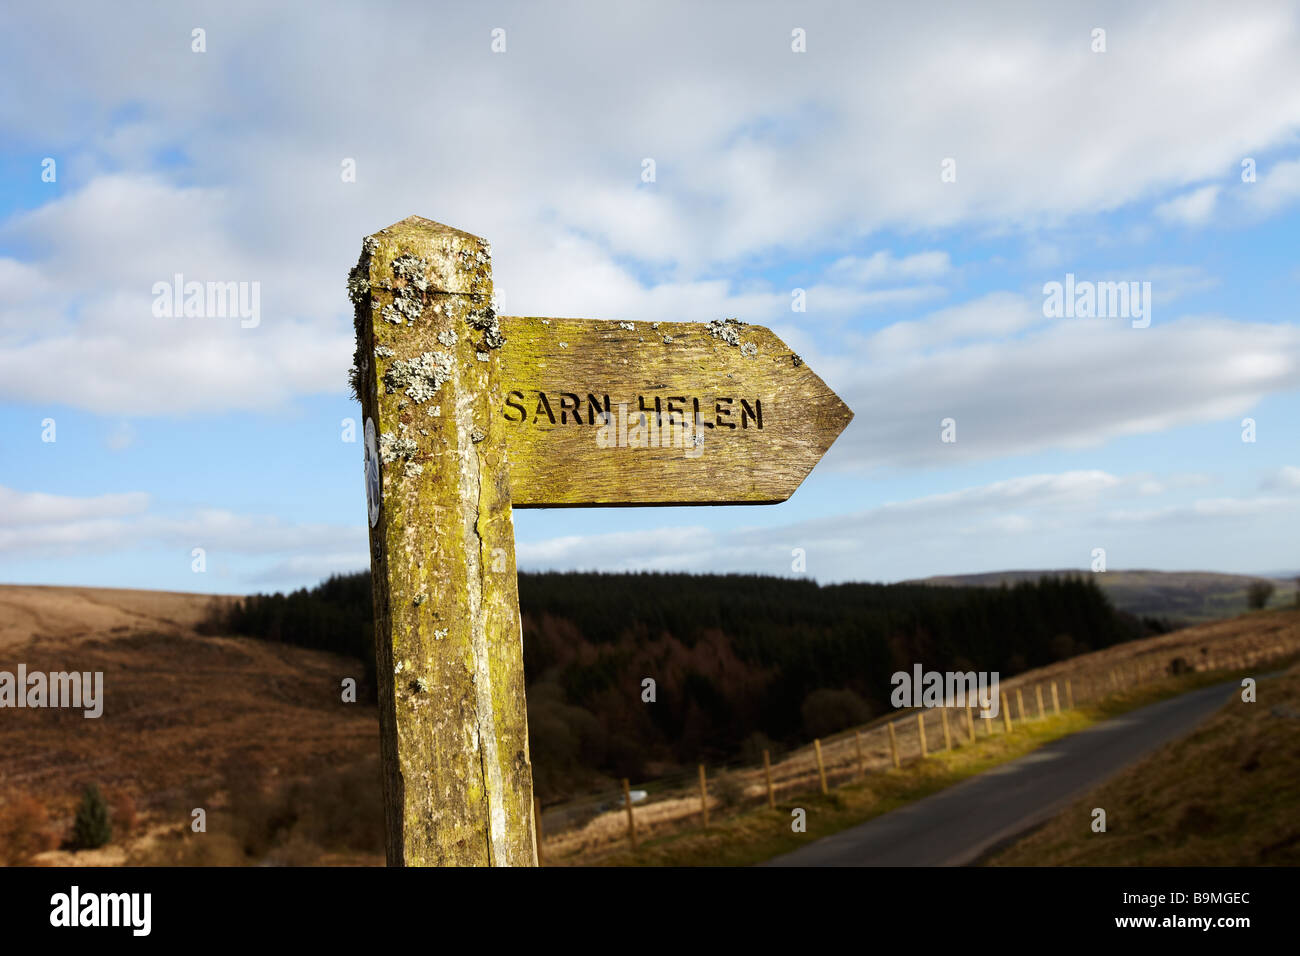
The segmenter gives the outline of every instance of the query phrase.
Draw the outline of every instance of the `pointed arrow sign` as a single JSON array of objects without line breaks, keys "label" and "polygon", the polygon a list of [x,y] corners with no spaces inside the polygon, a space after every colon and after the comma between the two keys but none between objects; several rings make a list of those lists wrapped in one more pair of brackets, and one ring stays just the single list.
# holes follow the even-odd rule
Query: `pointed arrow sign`
[{"label": "pointed arrow sign", "polygon": [[694,504],[760,504],[786,501],[853,417],[851,410],[779,338],[766,328],[724,319],[708,323],[640,322],[501,316],[500,387],[513,507]]}]

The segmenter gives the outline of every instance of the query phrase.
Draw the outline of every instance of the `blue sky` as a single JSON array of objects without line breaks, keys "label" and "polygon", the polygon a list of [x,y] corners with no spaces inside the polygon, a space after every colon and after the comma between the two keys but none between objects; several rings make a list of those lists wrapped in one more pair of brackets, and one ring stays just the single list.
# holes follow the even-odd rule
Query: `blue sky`
[{"label": "blue sky", "polygon": [[[1102,547],[1109,567],[1266,572],[1300,567],[1300,322],[1300,9],[1276,4],[1032,5],[755,5],[597,4],[322,5],[85,5],[75,18],[33,10],[0,13],[0,483],[0,581],[232,592],[298,587],[367,562],[360,443],[343,441],[352,330],[344,280],[365,235],[414,213],[490,238],[503,312],[674,321],[737,316],[778,332],[855,409],[855,421],[790,501],[774,506],[516,512],[521,567],[790,572],[795,547],[818,580],[885,580],[1012,568],[1087,568]],[[1152,322],[1046,317],[1043,285],[1077,279],[1151,283]],[[152,286],[179,273],[192,280],[260,283],[260,321],[154,316]],[[941,442],[941,420],[956,419],[957,441]],[[793,289],[806,290],[807,312],[790,311]],[[491,52],[491,30],[506,30],[506,52]],[[805,30],[806,53],[791,50],[792,30]],[[641,181],[644,158],[655,159],[655,182]]]}]

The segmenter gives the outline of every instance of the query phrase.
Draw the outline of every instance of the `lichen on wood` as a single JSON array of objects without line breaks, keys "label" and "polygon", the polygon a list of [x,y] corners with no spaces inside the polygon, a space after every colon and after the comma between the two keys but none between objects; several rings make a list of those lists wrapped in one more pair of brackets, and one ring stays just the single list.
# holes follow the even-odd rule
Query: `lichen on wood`
[{"label": "lichen on wood", "polygon": [[[356,291],[358,347],[353,376],[367,418],[373,418],[380,436],[382,508],[370,536],[389,865],[529,865],[534,863],[531,781],[511,511],[503,429],[496,419],[501,331],[491,300],[490,252],[478,237],[413,216],[368,237],[348,292]],[[509,556],[500,572],[493,556]],[[384,356],[382,371],[370,356]]]},{"label": "lichen on wood", "polygon": [[392,362],[385,373],[384,378],[387,393],[401,390],[417,404],[422,403],[433,397],[444,382],[454,374],[454,359],[448,352],[424,352],[409,360],[396,359]]}]

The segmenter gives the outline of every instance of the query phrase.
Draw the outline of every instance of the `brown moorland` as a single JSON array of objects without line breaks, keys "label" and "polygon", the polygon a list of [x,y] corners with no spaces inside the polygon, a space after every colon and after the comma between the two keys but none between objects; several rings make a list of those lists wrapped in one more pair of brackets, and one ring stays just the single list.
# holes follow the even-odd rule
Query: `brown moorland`
[{"label": "brown moorland", "polygon": [[[97,783],[111,802],[133,804],[143,833],[153,825],[188,826],[194,806],[217,812],[232,800],[232,788],[318,777],[352,767],[377,766],[378,728],[374,708],[342,702],[342,680],[360,677],[359,662],[347,657],[253,639],[203,635],[196,631],[214,599],[209,595],[86,588],[0,586],[0,670],[14,672],[21,663],[30,671],[103,671],[103,716],[88,720],[80,709],[0,709],[0,806],[39,804],[55,837],[67,831],[84,786]],[[69,863],[92,861],[82,853]]]},{"label": "brown moorland", "polygon": [[[0,835],[41,830],[23,844],[36,863],[258,863],[262,861],[382,864],[378,790],[378,728],[373,708],[341,701],[341,682],[360,675],[359,660],[272,642],[199,633],[214,598],[205,595],[108,589],[0,586],[0,670],[103,671],[106,701],[101,719],[85,719],[79,710],[0,710]],[[1203,625],[1073,658],[1006,681],[1005,690],[1085,673],[1104,686],[1112,669],[1159,675],[1175,665],[1195,671],[1273,657],[1300,647],[1300,611],[1271,611]],[[139,818],[131,833],[117,832],[109,848],[72,854],[42,847],[67,833],[82,789],[91,782],[100,785],[119,819]],[[548,826],[547,855],[554,862],[590,862],[618,849],[622,836],[621,812],[603,813],[574,830]],[[669,813],[670,805],[643,810],[648,829],[662,833],[693,825],[691,789],[659,788],[651,802],[682,803],[685,813]],[[851,776],[855,754],[852,731],[822,741],[829,769]],[[802,749],[786,755],[778,774],[794,791],[815,779],[811,756]],[[196,806],[209,812],[207,840],[192,836],[189,825]],[[736,769],[736,782],[744,791],[759,790],[761,770]],[[890,759],[874,742],[865,756],[869,770]],[[909,753],[913,744],[901,725],[900,747]],[[652,822],[657,810],[666,813],[662,825]]]}]

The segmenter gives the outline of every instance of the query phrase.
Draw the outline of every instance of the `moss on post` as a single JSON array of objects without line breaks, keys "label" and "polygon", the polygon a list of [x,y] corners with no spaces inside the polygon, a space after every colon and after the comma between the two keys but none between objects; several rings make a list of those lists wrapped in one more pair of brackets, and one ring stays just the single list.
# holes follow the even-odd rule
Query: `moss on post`
[{"label": "moss on post", "polygon": [[368,237],[347,285],[356,308],[357,348],[352,380],[366,418],[371,527],[370,536],[389,865],[535,865],[531,768],[529,759],[512,516],[503,430],[493,411],[499,403],[497,351],[504,342],[491,302],[490,246],[480,238],[415,216]]}]

